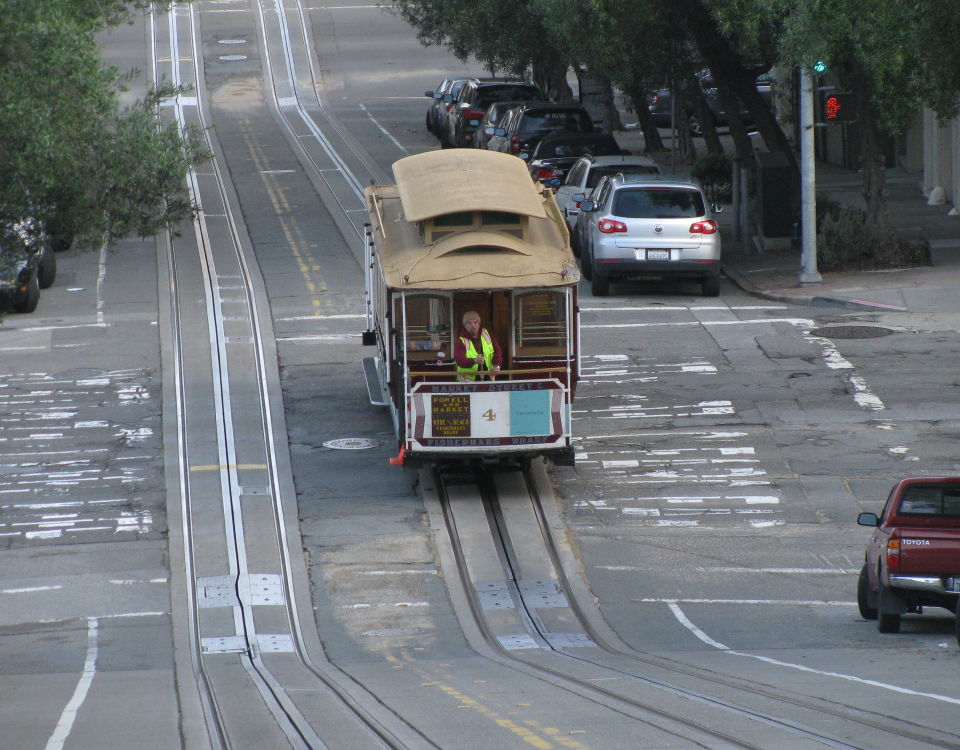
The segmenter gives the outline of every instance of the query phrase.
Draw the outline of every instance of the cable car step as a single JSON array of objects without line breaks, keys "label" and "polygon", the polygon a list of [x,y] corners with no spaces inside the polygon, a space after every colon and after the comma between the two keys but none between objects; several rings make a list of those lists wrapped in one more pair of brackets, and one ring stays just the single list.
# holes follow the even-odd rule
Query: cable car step
[{"label": "cable car step", "polygon": [[386,406],[388,401],[382,388],[377,365],[377,360],[373,357],[362,359],[363,368],[370,402],[374,405],[379,406]]}]

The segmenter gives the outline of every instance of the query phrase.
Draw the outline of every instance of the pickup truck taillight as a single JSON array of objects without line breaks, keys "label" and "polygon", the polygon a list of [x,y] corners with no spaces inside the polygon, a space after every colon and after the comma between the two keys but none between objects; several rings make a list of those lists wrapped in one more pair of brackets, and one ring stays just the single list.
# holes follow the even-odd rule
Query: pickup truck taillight
[{"label": "pickup truck taillight", "polygon": [[510,148],[511,152],[515,154],[519,154],[521,144],[521,140],[519,136],[515,135],[511,138]]},{"label": "pickup truck taillight", "polygon": [[900,566],[900,562],[901,540],[895,531],[888,539],[886,547],[886,563],[888,571],[898,571]]}]

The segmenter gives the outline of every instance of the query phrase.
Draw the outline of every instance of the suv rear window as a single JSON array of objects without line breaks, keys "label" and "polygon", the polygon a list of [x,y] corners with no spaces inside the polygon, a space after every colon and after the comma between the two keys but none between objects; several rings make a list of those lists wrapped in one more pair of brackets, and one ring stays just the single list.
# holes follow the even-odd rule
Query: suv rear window
[{"label": "suv rear window", "polygon": [[519,136],[527,136],[559,130],[571,132],[589,133],[593,131],[592,121],[584,112],[576,111],[531,111],[524,114],[518,132]]},{"label": "suv rear window", "polygon": [[906,488],[900,502],[898,515],[960,518],[960,488],[948,488],[920,485]]},{"label": "suv rear window", "polygon": [[532,86],[513,85],[482,87],[478,92],[477,105],[484,109],[494,102],[511,101],[529,101],[541,98],[539,90]]},{"label": "suv rear window", "polygon": [[614,198],[611,214],[627,218],[664,218],[692,218],[701,216],[705,213],[703,199],[698,191],[678,188],[627,188],[618,190]]},{"label": "suv rear window", "polygon": [[588,172],[586,187],[591,188],[595,187],[603,176],[621,173],[625,175],[641,174],[646,175],[656,175],[660,173],[656,167],[639,165],[618,165],[613,167],[595,167]]}]

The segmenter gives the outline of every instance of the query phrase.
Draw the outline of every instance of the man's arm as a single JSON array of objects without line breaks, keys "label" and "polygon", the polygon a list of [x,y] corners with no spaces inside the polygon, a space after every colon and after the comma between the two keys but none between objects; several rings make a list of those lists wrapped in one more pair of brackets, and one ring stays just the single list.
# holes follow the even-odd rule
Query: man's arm
[{"label": "man's arm", "polygon": [[454,344],[454,359],[457,365],[464,368],[469,368],[475,363],[466,357],[466,347],[461,337],[456,337]]}]

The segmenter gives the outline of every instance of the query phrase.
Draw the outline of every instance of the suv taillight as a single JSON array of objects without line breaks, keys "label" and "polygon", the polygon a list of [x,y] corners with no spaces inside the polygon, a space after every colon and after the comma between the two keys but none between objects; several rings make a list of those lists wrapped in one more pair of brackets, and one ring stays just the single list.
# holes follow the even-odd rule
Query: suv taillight
[{"label": "suv taillight", "polygon": [[611,233],[623,233],[627,232],[627,228],[624,223],[616,220],[608,219],[603,219],[599,221],[597,226],[599,231],[606,234]]},{"label": "suv taillight", "polygon": [[886,547],[886,561],[888,571],[898,571],[900,563],[901,540],[895,531],[888,539]]},{"label": "suv taillight", "polygon": [[468,108],[463,113],[465,122],[473,126],[478,125],[484,114],[483,110]]},{"label": "suv taillight", "polygon": [[696,221],[690,226],[689,231],[692,234],[702,233],[703,234],[713,234],[717,232],[718,226],[716,222],[712,220]]},{"label": "suv taillight", "polygon": [[546,180],[550,180],[558,176],[555,170],[551,168],[542,166],[538,168],[537,175],[537,180],[541,181]]},{"label": "suv taillight", "polygon": [[511,137],[510,149],[512,153],[517,154],[519,153],[521,145],[521,139],[517,134]]}]

